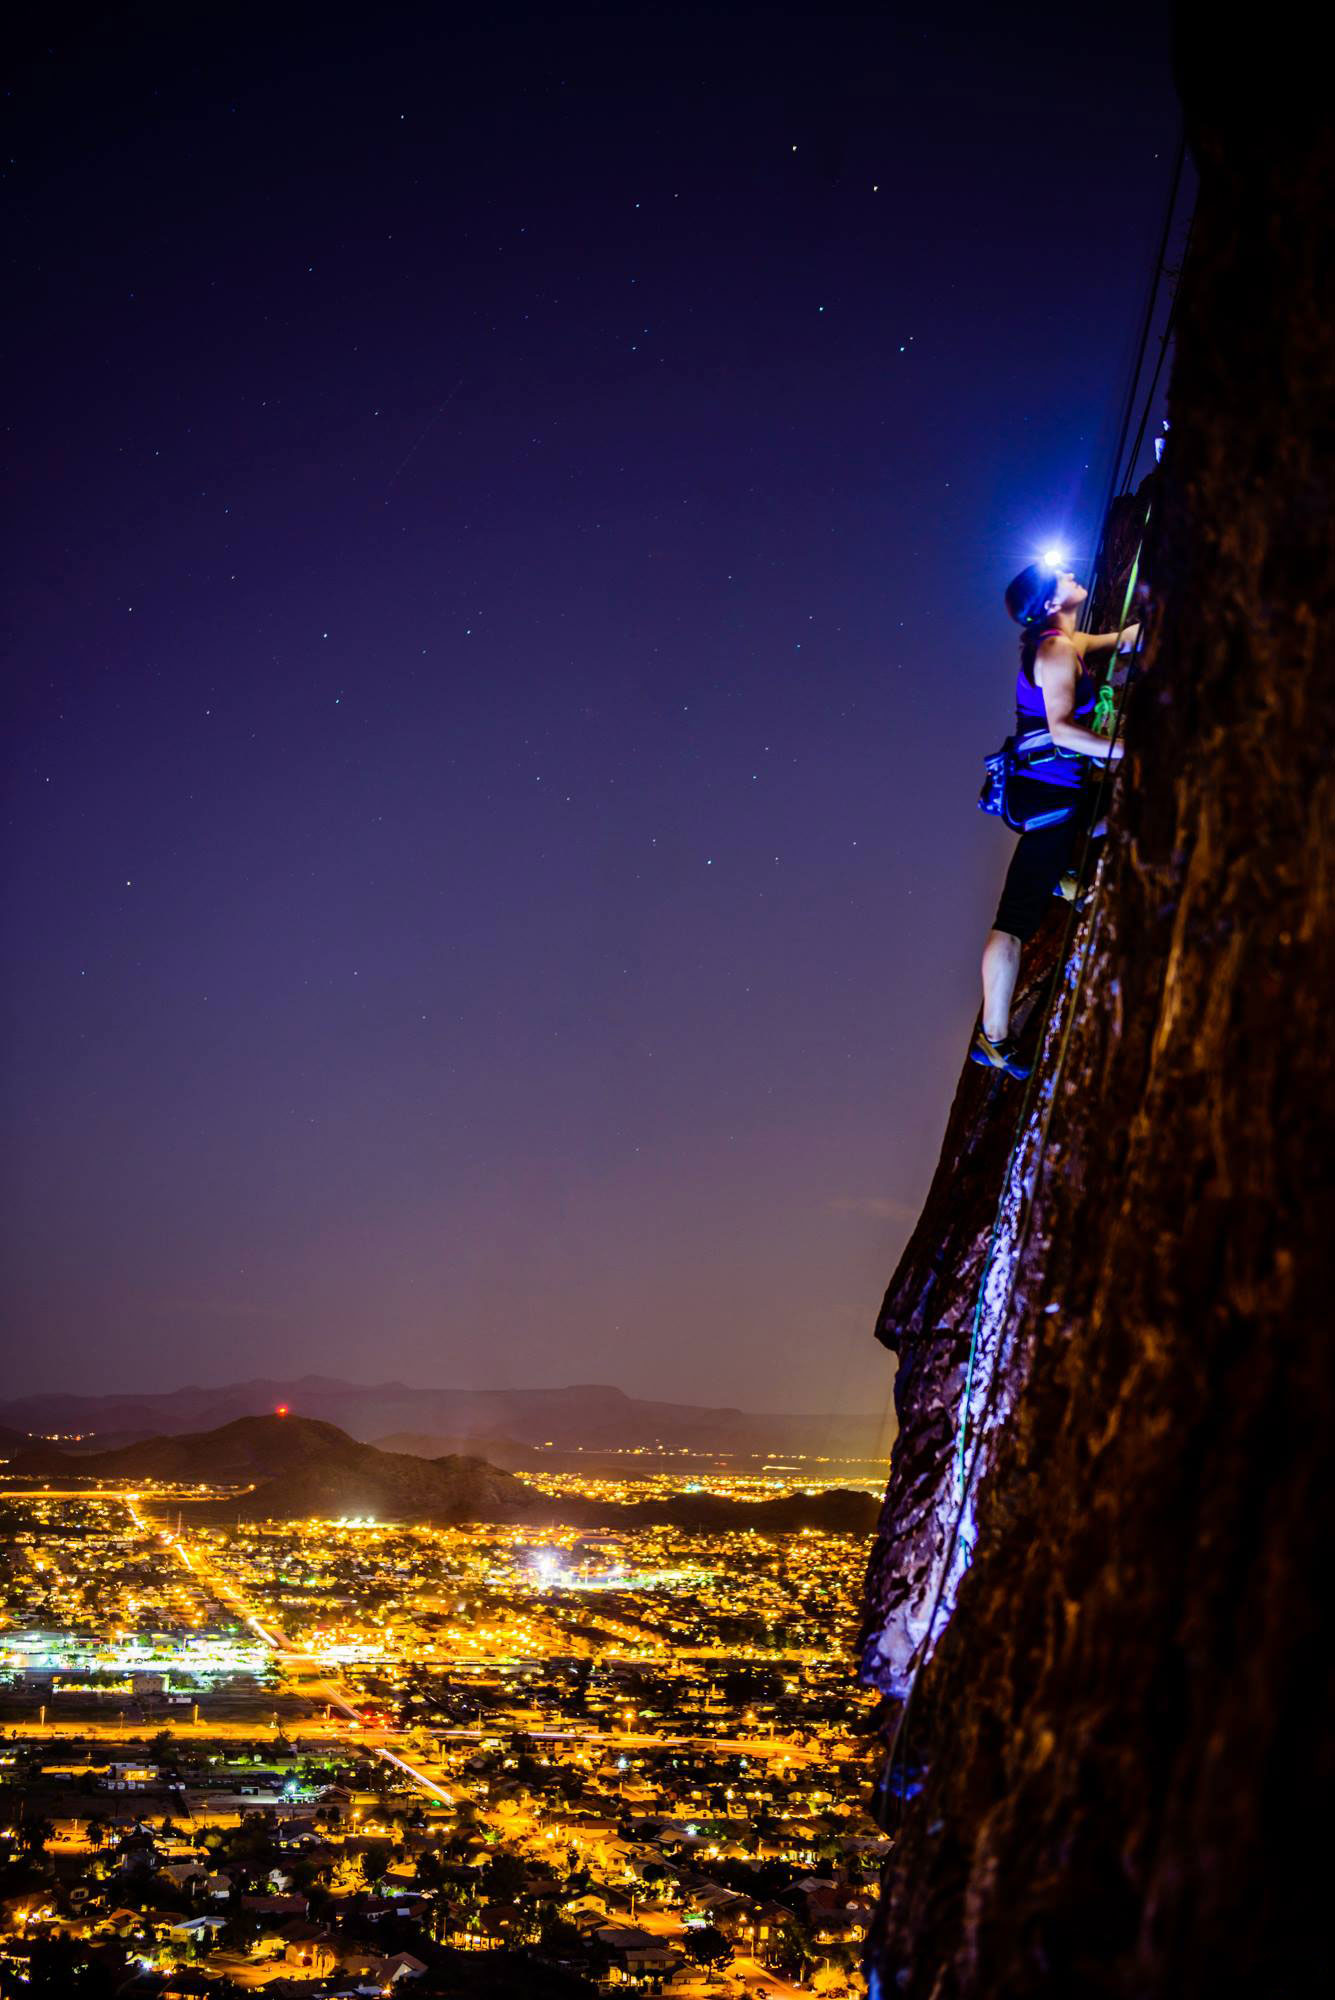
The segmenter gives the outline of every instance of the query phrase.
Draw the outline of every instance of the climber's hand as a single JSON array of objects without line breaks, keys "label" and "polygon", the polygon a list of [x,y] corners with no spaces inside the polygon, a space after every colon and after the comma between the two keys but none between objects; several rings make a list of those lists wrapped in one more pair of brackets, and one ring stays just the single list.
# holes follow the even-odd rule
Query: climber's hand
[{"label": "climber's hand", "polygon": [[1117,642],[1117,652],[1126,653],[1133,651],[1138,643],[1142,627],[1138,621],[1126,627],[1119,635]]}]

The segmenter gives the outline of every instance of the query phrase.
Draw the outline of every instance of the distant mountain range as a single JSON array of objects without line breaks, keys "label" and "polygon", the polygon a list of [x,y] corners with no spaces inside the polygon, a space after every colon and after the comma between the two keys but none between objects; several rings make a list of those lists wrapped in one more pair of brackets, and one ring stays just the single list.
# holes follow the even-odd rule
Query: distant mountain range
[{"label": "distant mountain range", "polygon": [[607,1384],[577,1385],[556,1389],[466,1390],[419,1388],[397,1382],[363,1385],[321,1375],[293,1380],[262,1379],[216,1388],[188,1387],[169,1391],[119,1395],[41,1394],[0,1402],[0,1426],[21,1434],[95,1433],[89,1444],[212,1430],[239,1417],[265,1414],[284,1404],[295,1414],[330,1423],[363,1442],[399,1434],[469,1446],[499,1440],[501,1453],[514,1448],[622,1452],[660,1445],[729,1454],[806,1452],[865,1459],[887,1456],[892,1433],[888,1411],[863,1417],[778,1415],[639,1399]]},{"label": "distant mountain range", "polygon": [[15,1452],[5,1470],[11,1478],[122,1482],[151,1480],[241,1487],[224,1500],[187,1503],[192,1513],[207,1519],[277,1520],[357,1516],[451,1524],[474,1522],[598,1526],[668,1524],[696,1532],[746,1526],[777,1533],[809,1526],[851,1533],[871,1531],[878,1505],[870,1494],[840,1490],[753,1503],[686,1494],[623,1506],[576,1497],[550,1498],[479,1456],[455,1454],[431,1459],[379,1450],[322,1421],[291,1414],[240,1418],[202,1433],[161,1436],[102,1452],[74,1454],[46,1441]]},{"label": "distant mountain range", "polygon": [[383,1452],[354,1439],[334,1425],[311,1418],[272,1415],[240,1418],[205,1432],[155,1437],[103,1452],[73,1454],[48,1441],[14,1454],[7,1468],[11,1477],[115,1482],[156,1481],[239,1486],[243,1490],[216,1510],[227,1516],[270,1519],[355,1514],[385,1518],[409,1514],[432,1521],[517,1519],[532,1511],[536,1495],[517,1478],[477,1457],[454,1456],[430,1460]]}]

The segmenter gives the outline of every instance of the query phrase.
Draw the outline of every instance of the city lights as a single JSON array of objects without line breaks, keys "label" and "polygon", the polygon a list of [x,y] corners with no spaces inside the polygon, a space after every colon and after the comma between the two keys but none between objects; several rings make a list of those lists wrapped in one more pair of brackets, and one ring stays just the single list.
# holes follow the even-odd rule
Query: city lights
[{"label": "city lights", "polygon": [[[343,1900],[368,1889],[386,1854],[423,1948],[502,1949],[518,1923],[537,1940],[543,1906],[561,1917],[564,1953],[610,1949],[599,1937],[649,1939],[620,1960],[627,1986],[690,1968],[686,1938],[718,1932],[735,1955],[721,1992],[776,1968],[794,1990],[838,1991],[871,1914],[868,1863],[885,1845],[863,1810],[869,1775],[849,1730],[847,1663],[856,1621],[857,1539],[805,1529],[765,1534],[741,1524],[707,1534],[660,1523],[617,1529],[396,1523],[353,1514],[305,1521],[244,1522],[218,1507],[194,1512],[184,1491],[140,1486],[132,1493],[0,1497],[16,1561],[0,1599],[0,1701],[28,1761],[78,1894],[58,1920],[78,1938],[98,1939],[126,1892],[114,1873],[122,1823],[152,1845],[157,1870],[208,1870],[258,1812],[300,1879],[306,1851],[323,1854],[328,1912],[285,1975],[315,1980],[340,1962]],[[803,1492],[814,1480],[800,1464],[762,1476],[645,1470],[624,1479],[534,1475],[540,1489],[620,1502],[693,1490],[736,1500]],[[142,1957],[158,1972],[189,1961],[210,1906],[197,1892],[143,1919]],[[771,1899],[736,1886],[755,1867],[779,1882],[817,1880],[825,1881],[798,1959],[782,1957],[806,1905],[779,1922]],[[280,1938],[289,1892],[268,1885],[275,1917],[236,1948],[212,1938],[208,1963],[246,1985]],[[26,1903],[12,1950],[45,1933],[41,1905]],[[438,1913],[434,1855],[464,1875]],[[519,1871],[487,1895],[496,1856]]]}]

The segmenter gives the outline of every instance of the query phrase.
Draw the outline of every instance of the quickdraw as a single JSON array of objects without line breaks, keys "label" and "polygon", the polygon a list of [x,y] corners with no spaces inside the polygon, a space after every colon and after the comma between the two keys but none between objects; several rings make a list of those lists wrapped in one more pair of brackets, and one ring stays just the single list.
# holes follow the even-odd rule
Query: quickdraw
[{"label": "quickdraw", "polygon": [[1105,737],[1111,737],[1115,726],[1117,713],[1117,694],[1112,682],[1108,679],[1099,689],[1091,726],[1094,732]]}]

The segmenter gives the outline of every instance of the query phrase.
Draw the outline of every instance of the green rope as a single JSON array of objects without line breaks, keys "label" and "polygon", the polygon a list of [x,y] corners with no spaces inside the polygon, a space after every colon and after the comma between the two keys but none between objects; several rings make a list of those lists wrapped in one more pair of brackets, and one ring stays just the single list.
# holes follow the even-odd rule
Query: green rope
[{"label": "green rope", "polygon": [[[1118,710],[1117,691],[1112,678],[1117,656],[1115,648],[1107,676],[1099,690],[1091,726],[1094,732],[1109,738],[1114,734]],[[1128,580],[1118,632],[1118,644],[1127,628],[1129,613],[1137,586],[1144,530],[1148,526],[1149,510],[1142,528],[1142,541],[1137,549]]]},{"label": "green rope", "polygon": [[1102,736],[1111,737],[1116,715],[1116,689],[1110,678],[1100,687],[1091,726],[1094,732]]}]

